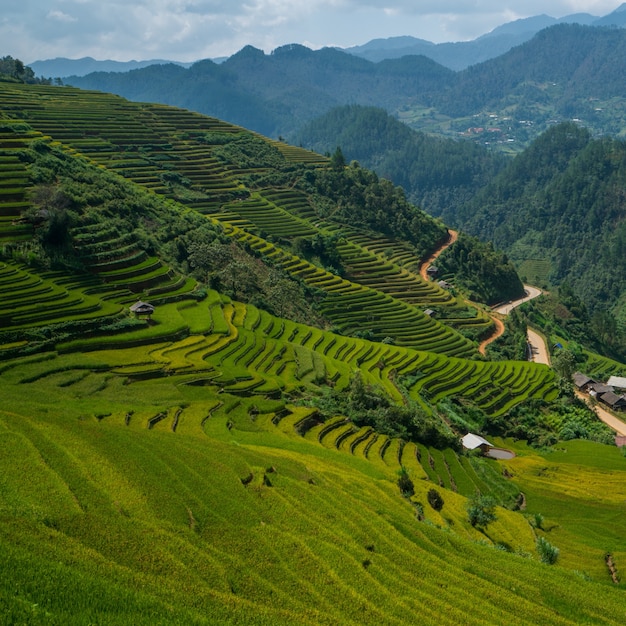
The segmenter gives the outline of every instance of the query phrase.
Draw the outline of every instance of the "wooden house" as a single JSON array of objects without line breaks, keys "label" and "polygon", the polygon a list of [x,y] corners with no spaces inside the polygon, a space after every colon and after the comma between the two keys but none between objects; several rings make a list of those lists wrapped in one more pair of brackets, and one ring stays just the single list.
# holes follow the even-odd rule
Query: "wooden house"
[{"label": "wooden house", "polygon": [[615,394],[613,391],[609,391],[598,396],[598,399],[612,409],[617,410],[621,410],[626,408],[626,398],[623,396]]},{"label": "wooden house", "polygon": [[143,301],[139,301],[134,304],[130,306],[130,311],[138,317],[142,315],[145,315],[149,317],[154,313],[155,307],[151,304]]},{"label": "wooden house", "polygon": [[596,384],[596,381],[582,373],[576,372],[573,376],[573,383],[575,387],[581,391],[588,391],[591,385]]}]

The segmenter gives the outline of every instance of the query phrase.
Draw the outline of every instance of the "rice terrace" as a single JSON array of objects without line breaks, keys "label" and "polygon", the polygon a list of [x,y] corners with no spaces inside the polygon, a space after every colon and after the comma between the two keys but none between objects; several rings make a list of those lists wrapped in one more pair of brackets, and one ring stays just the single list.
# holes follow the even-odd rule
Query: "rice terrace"
[{"label": "rice terrace", "polygon": [[[580,404],[559,411],[563,383],[553,368],[528,361],[488,358],[477,347],[496,332],[488,306],[469,301],[447,274],[434,281],[419,274],[422,263],[442,247],[449,237],[446,226],[408,204],[400,190],[340,155],[322,156],[186,110],[66,87],[0,82],[0,614],[5,624],[622,624],[626,623],[626,458],[602,423],[584,423],[588,437],[557,438],[533,446],[510,425],[543,416],[544,428],[563,433],[566,419],[591,420]],[[495,460],[461,447],[462,435],[479,431],[495,446],[516,452],[511,460]]]}]

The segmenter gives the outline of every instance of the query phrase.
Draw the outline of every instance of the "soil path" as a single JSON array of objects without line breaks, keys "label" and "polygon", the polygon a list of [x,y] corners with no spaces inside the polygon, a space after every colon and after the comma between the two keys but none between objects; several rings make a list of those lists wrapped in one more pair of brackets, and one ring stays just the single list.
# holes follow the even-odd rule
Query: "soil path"
[{"label": "soil path", "polygon": [[538,333],[530,328],[527,328],[528,343],[531,354],[531,360],[536,363],[541,363],[550,366],[550,357],[544,338]]},{"label": "soil path", "polygon": [[458,238],[458,232],[450,229],[448,229],[448,238],[446,242],[438,249],[421,265],[420,270],[420,275],[424,280],[428,280],[427,270],[432,264],[437,257],[446,249],[456,242]]},{"label": "soil path", "polygon": [[[509,314],[514,308],[542,294],[541,289],[528,285],[524,285],[525,295],[519,299],[505,304],[493,310],[494,313],[505,316]],[[420,275],[426,282],[428,279],[427,270],[441,253],[457,241],[459,232],[449,229],[447,241],[428,258],[420,267]],[[494,315],[490,315],[495,327],[491,335],[479,343],[478,350],[480,354],[486,355],[486,347],[500,337],[505,332],[505,326],[502,320]],[[537,345],[540,356],[532,359],[537,362],[549,364],[549,357],[543,341],[539,341]],[[529,334],[529,342],[531,341]]]},{"label": "soil path", "polygon": [[[530,300],[537,297],[542,294],[541,289],[528,285],[524,285],[525,295],[519,299],[505,304],[498,307],[493,310],[494,313],[505,316],[509,314],[513,309]],[[479,351],[482,355],[486,355],[486,347],[491,343],[497,339],[504,333],[505,327],[501,319],[491,314],[491,318],[495,325],[494,332],[479,344]],[[536,361],[540,363],[545,361]]]},{"label": "soil path", "polygon": [[502,336],[505,330],[505,326],[502,320],[497,317],[490,315],[491,319],[495,326],[493,333],[487,337],[487,338],[480,342],[478,349],[479,353],[484,356],[486,353],[486,349],[489,344],[493,342],[501,336]]},{"label": "soil path", "polygon": [[591,404],[588,396],[577,390],[575,392],[577,397],[586,402],[593,411],[598,415],[599,419],[612,429],[619,435],[626,436],[626,424],[622,421],[600,406]]}]

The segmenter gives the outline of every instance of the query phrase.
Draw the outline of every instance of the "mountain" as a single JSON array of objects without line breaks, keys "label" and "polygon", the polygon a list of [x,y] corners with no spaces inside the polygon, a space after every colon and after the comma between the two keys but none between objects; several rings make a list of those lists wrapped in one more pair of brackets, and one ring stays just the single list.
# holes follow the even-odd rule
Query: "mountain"
[{"label": "mountain", "polygon": [[59,77],[64,78],[68,76],[83,76],[95,72],[126,72],[135,69],[139,69],[154,65],[164,65],[173,63],[182,67],[189,67],[192,63],[186,63],[162,60],[156,60],[134,61],[122,62],[110,60],[96,60],[90,57],[85,57],[78,59],[60,58],[36,61],[30,64],[30,66],[37,76],[42,76],[55,78]]},{"label": "mountain", "polygon": [[[513,360],[490,361],[478,351],[478,339],[494,334],[490,315],[460,294],[452,273],[450,290],[419,276],[421,261],[451,242],[444,226],[408,203],[400,190],[357,164],[346,165],[338,151],[329,159],[206,116],[161,104],[135,103],[104,92],[0,82],[0,286],[0,494],[0,603],[6,623],[57,624],[378,624],[504,623],[537,624],[624,623],[626,612],[615,569],[623,554],[625,485],[623,459],[609,432],[548,366]],[[462,450],[459,435],[471,429],[511,452],[506,462]],[[481,266],[481,253],[463,240],[467,268]]]},{"label": "mountain", "polygon": [[626,26],[626,3],[622,3],[618,8],[608,15],[598,19],[594,23],[594,25],[601,26],[617,26],[621,28]]},{"label": "mountain", "polygon": [[296,45],[284,46],[269,54],[249,46],[219,65],[210,61],[202,61],[187,69],[172,65],[154,66],[125,73],[100,73],[66,79],[69,83],[83,88],[107,90],[133,99],[164,102],[220,117],[273,137],[291,135],[307,122],[342,104],[356,104],[384,108],[415,129],[456,138],[460,136],[507,151],[518,151],[557,120],[578,119],[597,134],[618,134],[623,131],[626,102],[621,76],[625,71],[626,30],[562,24],[541,31],[530,40],[498,57],[456,73],[423,56],[407,56],[373,63],[331,48],[315,51]]},{"label": "mountain", "polygon": [[408,36],[375,39],[362,45],[345,48],[347,52],[374,62],[409,55],[424,55],[446,67],[458,71],[496,57],[529,40],[541,30],[559,24],[576,24],[592,26],[616,26],[624,27],[623,5],[612,13],[601,18],[585,13],[572,14],[558,19],[544,14],[520,19],[504,24],[473,40],[464,42],[447,42],[438,44]]},{"label": "mountain", "polygon": [[537,139],[517,157],[466,205],[442,211],[440,216],[503,249],[521,266],[532,258],[543,264],[546,278],[552,285],[567,284],[582,300],[591,314],[598,311],[612,311],[616,319],[624,316],[622,297],[626,284],[622,278],[626,270],[626,261],[624,257],[626,230],[626,208],[623,197],[626,167],[626,145],[623,141],[609,138],[593,139],[587,131],[570,122],[553,127]]},{"label": "mountain", "polygon": [[[448,42],[437,44],[410,36],[401,36],[375,39],[361,45],[338,49],[374,62],[406,56],[423,55],[450,69],[457,71],[498,56],[530,39],[539,31],[550,26],[565,23],[574,23],[583,25],[624,27],[626,23],[626,15],[623,4],[611,13],[601,18],[585,13],[572,14],[558,19],[544,14],[537,16],[515,20],[497,27],[472,41],[462,42]],[[30,65],[37,76],[55,77],[82,76],[95,72],[124,72],[149,66],[174,63],[183,67],[189,67],[194,63],[165,60],[154,60],[121,62],[109,60],[96,60],[90,57],[78,59],[60,58],[34,61]],[[228,57],[220,57],[211,60],[218,63],[225,61]]]},{"label": "mountain", "polygon": [[202,61],[187,69],[174,66],[155,66],[126,73],[100,73],[68,78],[67,82],[83,88],[107,90],[133,99],[164,102],[220,117],[270,136],[291,133],[307,121],[342,103],[352,102],[394,109],[409,101],[414,101],[451,80],[454,73],[424,57],[409,57],[386,61],[376,64],[330,48],[314,51],[302,46],[292,45],[279,48],[269,55],[249,45],[219,65],[209,61]]},{"label": "mountain", "polygon": [[487,108],[504,108],[506,101],[518,107],[550,103],[557,114],[571,116],[577,113],[584,118],[593,107],[590,102],[624,96],[625,92],[618,78],[623,70],[622,62],[626,45],[626,32],[622,29],[596,28],[564,24],[541,31],[530,41],[497,58],[458,73],[451,87],[433,95],[432,101],[441,112],[454,117],[471,115]]}]

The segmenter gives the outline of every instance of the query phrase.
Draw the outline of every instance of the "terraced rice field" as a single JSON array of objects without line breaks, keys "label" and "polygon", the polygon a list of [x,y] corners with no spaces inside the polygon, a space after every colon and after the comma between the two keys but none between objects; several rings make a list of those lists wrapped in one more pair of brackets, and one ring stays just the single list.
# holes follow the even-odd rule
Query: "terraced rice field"
[{"label": "terraced rice field", "polygon": [[[307,400],[329,389],[346,390],[355,371],[400,404],[411,398],[429,413],[446,396],[463,397],[494,417],[527,398],[551,400],[557,394],[551,369],[529,363],[483,361],[459,330],[486,323],[479,311],[470,318],[450,294],[420,280],[410,246],[318,218],[309,197],[293,188],[247,188],[245,180],[268,173],[262,168],[220,159],[218,149],[246,131],[187,111],[66,88],[0,84],[0,112],[7,118],[0,133],[0,375],[0,606],[6,623],[209,624],[378,624],[505,623],[534,624],[624,623],[626,616],[621,588],[611,588],[601,556],[607,548],[620,567],[626,553],[618,548],[619,531],[603,539],[594,526],[560,515],[558,499],[548,501],[546,471],[565,474],[568,499],[593,509],[580,495],[606,471],[620,472],[618,457],[591,475],[533,456],[520,446],[508,474],[518,473],[529,494],[529,506],[543,508],[548,519],[564,519],[564,527],[554,532],[567,554],[565,565],[586,575],[537,563],[534,542],[538,533],[521,514],[499,507],[497,520],[484,533],[468,524],[466,500],[478,490],[508,501],[520,487],[504,477],[498,463],[398,439],[352,423],[340,415],[325,416]],[[197,211],[254,251],[326,294],[323,306],[337,333],[296,323],[212,291],[191,297],[196,283],[171,269],[155,250],[148,252],[134,232],[121,233],[105,220],[71,230],[72,246],[90,272],[59,271],[15,262],[9,251],[32,240],[33,230],[19,219],[30,206],[30,165],[19,156],[34,140],[41,146],[55,145],[113,171],[171,202],[172,211]],[[336,234],[347,275],[339,276],[294,255],[288,248],[290,238]],[[323,157],[273,141],[271,149],[293,166],[325,167]],[[128,305],[141,297],[157,305],[150,321],[129,322]],[[402,467],[414,482],[415,495],[402,498],[396,481]],[[439,512],[428,505],[427,492],[436,487],[446,503]],[[445,310],[449,326],[422,313],[430,306]],[[617,498],[604,521],[623,512]],[[620,498],[620,475],[611,479]],[[580,540],[581,529],[590,532],[587,544]]]},{"label": "terraced rice field", "polygon": [[[176,200],[224,224],[233,236],[246,240],[261,254],[270,256],[284,268],[314,287],[329,293],[325,312],[343,332],[365,332],[375,339],[392,338],[397,344],[459,356],[476,355],[476,346],[453,329],[474,328],[478,332],[489,327],[489,319],[480,311],[472,318],[444,320],[444,324],[424,317],[423,310],[440,305],[451,309],[457,304],[448,294],[398,266],[388,263],[376,270],[383,254],[396,262],[414,261],[403,244],[370,236],[351,229],[341,229],[348,242],[342,251],[348,260],[349,282],[294,257],[277,243],[268,243],[268,236],[280,241],[337,231],[338,225],[317,221],[307,200],[292,190],[264,190],[243,200],[241,176],[258,173],[256,169],[234,168],[212,156],[212,150],[221,137],[238,137],[243,129],[192,113],[158,105],[136,105],[121,99],[92,92],[42,87],[25,90],[16,87],[3,94],[3,105],[7,111],[22,110],[34,128],[106,167],[155,192]],[[145,259],[137,249],[121,241],[88,241],[88,233],[76,233],[79,240],[85,241],[85,258],[105,280],[135,293],[144,291],[150,296],[153,286],[174,292],[190,287],[153,259]],[[275,141],[272,145],[289,161],[319,166],[324,161],[308,152]],[[357,316],[344,314],[346,307],[368,312]],[[167,182],[186,180],[184,190]]]}]

